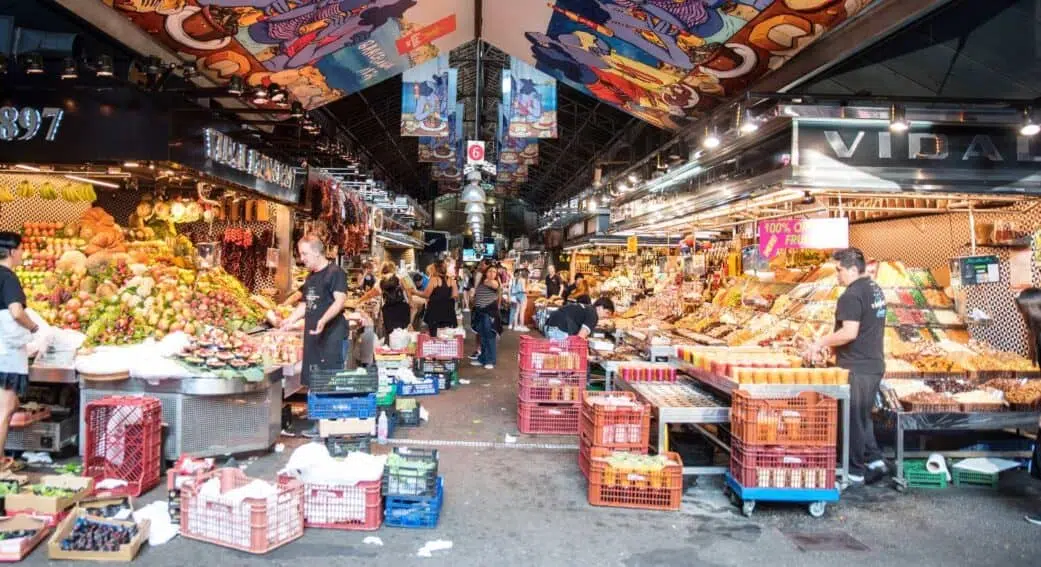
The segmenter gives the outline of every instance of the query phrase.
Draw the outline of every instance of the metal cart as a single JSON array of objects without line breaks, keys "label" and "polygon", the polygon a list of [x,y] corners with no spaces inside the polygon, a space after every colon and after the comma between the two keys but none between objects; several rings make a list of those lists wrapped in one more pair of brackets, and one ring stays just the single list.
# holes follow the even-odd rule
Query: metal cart
[{"label": "metal cart", "polygon": [[750,488],[741,486],[728,472],[725,476],[724,492],[736,506],[740,508],[744,516],[750,517],[755,509],[757,501],[768,502],[780,502],[803,503],[807,504],[809,514],[816,518],[823,516],[828,502],[838,502],[841,492],[837,489],[804,489],[782,488]]}]

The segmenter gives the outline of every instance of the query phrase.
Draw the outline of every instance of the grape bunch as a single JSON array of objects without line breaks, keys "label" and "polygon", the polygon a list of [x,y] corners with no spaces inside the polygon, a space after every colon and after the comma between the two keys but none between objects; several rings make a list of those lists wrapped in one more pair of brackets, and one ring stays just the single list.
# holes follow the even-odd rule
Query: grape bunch
[{"label": "grape bunch", "polygon": [[101,507],[88,507],[84,509],[86,513],[91,516],[105,518],[114,518],[130,508],[126,502],[111,504]]},{"label": "grape bunch", "polygon": [[66,538],[61,541],[61,550],[67,551],[118,552],[121,545],[128,544],[137,533],[137,526],[122,526],[99,522],[86,518],[77,518],[72,531]]}]

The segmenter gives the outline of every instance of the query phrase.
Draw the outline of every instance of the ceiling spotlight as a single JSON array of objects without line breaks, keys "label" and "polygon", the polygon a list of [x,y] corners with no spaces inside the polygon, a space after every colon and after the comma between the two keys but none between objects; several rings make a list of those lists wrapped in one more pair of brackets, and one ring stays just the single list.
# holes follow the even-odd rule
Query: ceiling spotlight
[{"label": "ceiling spotlight", "polygon": [[591,199],[590,199],[588,203],[588,211],[591,212],[596,212],[598,208],[597,201],[595,197]]},{"label": "ceiling spotlight", "polygon": [[198,74],[197,70],[193,64],[185,63],[182,67],[182,75],[185,80],[190,80]]},{"label": "ceiling spotlight", "polygon": [[624,192],[628,191],[629,187],[623,182],[622,182],[617,185],[618,190]]},{"label": "ceiling spotlight", "polygon": [[269,97],[271,101],[277,104],[282,103],[288,100],[288,91],[283,87],[277,84],[272,83],[269,88]]},{"label": "ceiling spotlight", "polygon": [[269,98],[269,93],[267,88],[262,85],[257,85],[259,86],[255,87],[252,93],[252,100],[253,104],[261,105],[267,103]]},{"label": "ceiling spotlight", "polygon": [[228,94],[236,96],[241,96],[245,90],[244,81],[242,77],[237,75],[231,77],[227,89]]},{"label": "ceiling spotlight", "polygon": [[102,53],[97,59],[95,72],[97,77],[103,77],[107,78],[113,76],[113,61],[111,56]]},{"label": "ceiling spotlight", "polygon": [[298,119],[304,116],[304,110],[302,104],[298,101],[293,101],[291,105],[290,112],[289,114],[290,118]]},{"label": "ceiling spotlight", "polygon": [[639,181],[639,177],[634,173],[633,173],[628,176],[628,180],[632,183],[636,183]]},{"label": "ceiling spotlight", "polygon": [[718,147],[722,144],[720,139],[714,130],[710,131],[706,128],[706,135],[702,142],[703,147],[707,149],[713,149]]},{"label": "ceiling spotlight", "polygon": [[759,126],[756,120],[752,116],[750,110],[745,110],[743,114],[740,114],[740,120],[739,131],[743,134],[749,134],[758,130]]},{"label": "ceiling spotlight", "polygon": [[1032,108],[1028,107],[1023,110],[1023,121],[1020,130],[1020,134],[1024,136],[1034,136],[1041,132],[1041,125],[1038,125],[1033,119],[1033,113]]},{"label": "ceiling spotlight", "polygon": [[143,65],[145,73],[149,75],[159,75],[163,70],[163,61],[157,56],[149,56]]},{"label": "ceiling spotlight", "polygon": [[70,56],[64,58],[62,75],[59,77],[63,80],[70,80],[78,78],[78,66],[75,58]]},{"label": "ceiling spotlight", "polygon": [[892,132],[896,132],[900,133],[905,132],[909,129],[910,125],[906,118],[906,113],[905,108],[901,105],[895,104],[891,106],[890,113],[890,121],[889,128]]},{"label": "ceiling spotlight", "polygon": [[24,56],[23,64],[27,75],[35,75],[42,74],[44,71],[42,56],[38,53],[29,53]]}]

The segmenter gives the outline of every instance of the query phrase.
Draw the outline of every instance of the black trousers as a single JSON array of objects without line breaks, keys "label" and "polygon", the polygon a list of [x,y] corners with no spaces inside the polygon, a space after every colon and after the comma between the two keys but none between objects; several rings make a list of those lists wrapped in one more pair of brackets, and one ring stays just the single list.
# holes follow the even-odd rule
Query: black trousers
[{"label": "black trousers", "polygon": [[875,437],[872,413],[882,378],[882,373],[868,372],[850,370],[850,433],[849,437],[850,447],[850,469],[863,471],[868,463],[882,459],[883,456]]}]

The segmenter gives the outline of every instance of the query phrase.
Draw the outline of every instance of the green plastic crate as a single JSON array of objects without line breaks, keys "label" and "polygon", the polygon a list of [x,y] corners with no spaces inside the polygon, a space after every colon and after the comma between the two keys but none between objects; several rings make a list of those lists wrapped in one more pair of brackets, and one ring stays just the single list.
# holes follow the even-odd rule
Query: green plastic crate
[{"label": "green plastic crate", "polygon": [[937,489],[947,488],[948,484],[946,475],[942,473],[936,474],[927,471],[925,460],[904,461],[904,477],[907,482],[908,487],[916,488]]},{"label": "green plastic crate", "polygon": [[951,471],[954,485],[959,487],[968,486],[976,487],[997,488],[1000,477],[999,473],[985,473],[974,471],[960,469],[956,467],[952,467]]},{"label": "green plastic crate", "polygon": [[377,392],[377,406],[390,406],[394,405],[397,391],[395,385],[391,384],[387,386],[381,385]]}]

